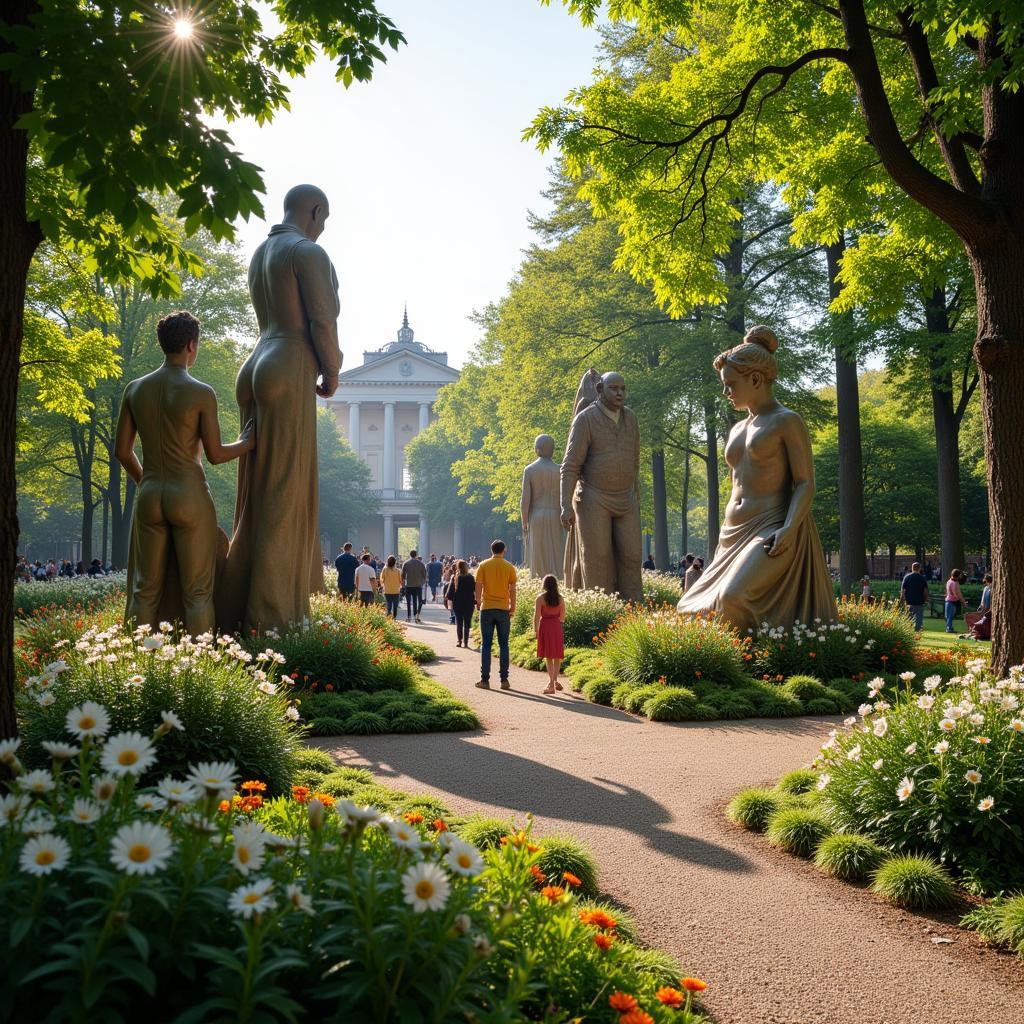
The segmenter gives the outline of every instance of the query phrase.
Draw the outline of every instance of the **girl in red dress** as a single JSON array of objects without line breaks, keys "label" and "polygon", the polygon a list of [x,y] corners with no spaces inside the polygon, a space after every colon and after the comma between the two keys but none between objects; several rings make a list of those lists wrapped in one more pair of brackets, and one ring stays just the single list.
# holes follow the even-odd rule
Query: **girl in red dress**
[{"label": "girl in red dress", "polygon": [[546,575],[542,581],[543,590],[535,602],[533,627],[537,640],[537,657],[545,660],[549,679],[548,687],[541,692],[545,694],[553,694],[563,689],[558,680],[561,662],[564,656],[564,633],[563,626],[565,611],[565,604],[559,592],[557,578],[553,575]]}]

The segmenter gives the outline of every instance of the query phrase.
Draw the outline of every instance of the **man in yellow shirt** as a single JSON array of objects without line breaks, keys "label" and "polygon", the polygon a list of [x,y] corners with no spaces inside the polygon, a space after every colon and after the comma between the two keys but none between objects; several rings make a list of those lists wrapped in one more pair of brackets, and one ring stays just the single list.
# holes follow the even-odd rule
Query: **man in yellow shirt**
[{"label": "man in yellow shirt", "polygon": [[475,686],[485,689],[489,688],[493,634],[496,629],[498,635],[500,683],[502,689],[509,689],[509,668],[510,664],[509,643],[511,619],[516,607],[516,570],[505,558],[505,542],[496,539],[491,545],[492,557],[481,563],[476,572],[475,598],[477,607],[480,611],[480,622],[482,637],[481,656],[482,660],[481,679]]}]

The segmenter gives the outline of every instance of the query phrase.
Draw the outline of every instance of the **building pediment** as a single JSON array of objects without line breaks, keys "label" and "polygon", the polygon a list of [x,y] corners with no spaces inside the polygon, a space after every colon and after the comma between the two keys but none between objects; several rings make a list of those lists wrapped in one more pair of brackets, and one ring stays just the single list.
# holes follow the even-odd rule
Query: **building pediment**
[{"label": "building pediment", "polygon": [[459,371],[408,348],[386,353],[369,362],[342,373],[339,380],[342,387],[353,384],[368,385],[401,385],[405,384],[442,385],[459,380]]}]

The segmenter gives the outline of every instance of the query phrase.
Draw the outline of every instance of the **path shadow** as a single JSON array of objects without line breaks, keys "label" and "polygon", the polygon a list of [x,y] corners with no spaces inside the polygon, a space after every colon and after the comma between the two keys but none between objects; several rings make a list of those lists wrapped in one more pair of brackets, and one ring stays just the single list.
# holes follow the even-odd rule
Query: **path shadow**
[{"label": "path shadow", "polygon": [[635,725],[644,724],[645,720],[614,708],[593,703],[581,698],[571,697],[566,691],[560,696],[526,692],[514,688],[506,691],[498,690],[499,696],[540,703],[550,706],[553,714],[559,711],[567,711],[593,718],[604,718]]},{"label": "path shadow", "polygon": [[344,744],[333,751],[345,762],[368,767],[381,779],[405,775],[430,788],[501,809],[506,808],[521,819],[528,812],[544,817],[625,829],[640,836],[652,848],[679,861],[730,873],[753,871],[753,864],[747,857],[717,843],[673,830],[668,808],[636,788],[602,778],[584,779],[534,760],[472,742],[465,734],[439,734],[436,739],[425,737],[389,737],[385,740],[344,736]]}]

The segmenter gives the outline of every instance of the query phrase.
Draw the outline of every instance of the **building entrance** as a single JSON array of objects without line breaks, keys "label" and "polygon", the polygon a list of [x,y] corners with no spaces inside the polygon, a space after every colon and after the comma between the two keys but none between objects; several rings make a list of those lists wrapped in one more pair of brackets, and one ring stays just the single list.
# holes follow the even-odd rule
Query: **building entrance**
[{"label": "building entrance", "polygon": [[[397,530],[397,554],[400,562],[408,558],[410,550],[418,550],[419,532],[417,526],[399,526]],[[417,554],[423,554],[421,551]]]}]

